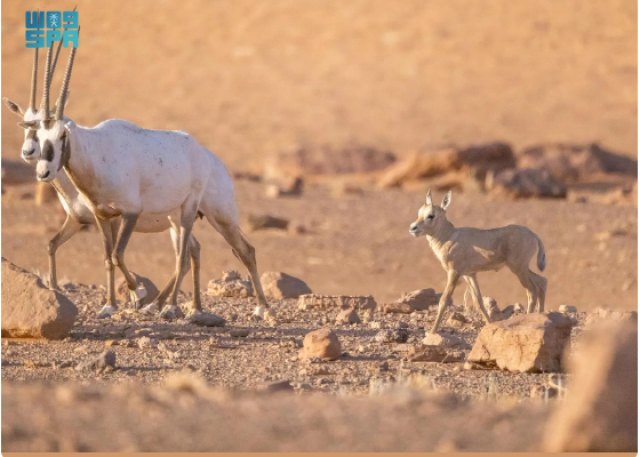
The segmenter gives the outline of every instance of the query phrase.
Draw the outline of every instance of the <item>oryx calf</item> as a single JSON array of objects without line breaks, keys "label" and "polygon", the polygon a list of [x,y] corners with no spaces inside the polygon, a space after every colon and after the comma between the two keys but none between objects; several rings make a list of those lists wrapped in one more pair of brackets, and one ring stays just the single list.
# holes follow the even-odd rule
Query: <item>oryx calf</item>
[{"label": "oryx calf", "polygon": [[527,292],[528,300],[528,313],[533,313],[537,302],[539,312],[543,312],[546,292],[547,280],[529,269],[529,262],[537,250],[537,266],[540,271],[544,271],[546,264],[544,247],[539,237],[525,226],[512,225],[486,230],[471,228],[457,228],[447,220],[446,211],[451,201],[451,192],[447,193],[440,206],[433,206],[431,192],[429,189],[425,203],[418,212],[418,219],[410,225],[409,232],[416,237],[425,235],[430,246],[447,273],[447,284],[439,303],[438,313],[431,332],[435,334],[441,321],[444,309],[452,303],[452,295],[460,277],[464,278],[472,292],[473,299],[481,311],[486,321],[491,321],[483,304],[482,297],[476,277],[477,272],[488,271],[497,271],[506,265],[518,278]]}]

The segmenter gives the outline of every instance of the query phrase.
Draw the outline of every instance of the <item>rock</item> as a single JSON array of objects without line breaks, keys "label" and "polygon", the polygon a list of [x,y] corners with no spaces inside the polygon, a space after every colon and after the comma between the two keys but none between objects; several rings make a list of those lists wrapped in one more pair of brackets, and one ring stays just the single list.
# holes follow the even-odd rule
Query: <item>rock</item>
[{"label": "rock", "polygon": [[514,305],[509,305],[506,307],[501,311],[503,320],[509,319],[515,312],[515,310]]},{"label": "rock", "polygon": [[2,317],[1,321],[2,337],[12,337],[16,338],[27,337],[31,338],[64,339],[72,328],[78,312],[77,307],[61,293],[47,289],[38,276],[30,273],[2,258],[2,289],[1,294],[2,302],[1,311]]},{"label": "rock", "polygon": [[477,364],[517,372],[562,372],[562,353],[569,342],[572,323],[572,319],[560,313],[551,312],[518,315],[506,321],[495,322],[487,325],[481,330],[467,360]]},{"label": "rock", "polygon": [[272,229],[287,230],[289,224],[289,220],[269,215],[259,215],[249,214],[247,221],[250,231],[256,231],[266,229]]},{"label": "rock", "polygon": [[448,335],[440,333],[428,333],[425,337],[422,342],[426,346],[433,346],[445,348],[464,348],[468,346],[462,339],[454,335]]},{"label": "rock", "polygon": [[515,314],[519,314],[526,313],[526,307],[520,303],[515,303],[513,306],[514,312]]},{"label": "rock", "polygon": [[299,356],[303,359],[308,359],[319,358],[323,360],[336,360],[340,358],[342,352],[340,343],[335,333],[331,330],[327,328],[323,328],[311,332],[306,335],[303,341],[303,347],[300,352]]},{"label": "rock", "polygon": [[390,343],[405,343],[408,339],[408,333],[406,329],[399,328],[401,329],[386,329],[382,330],[376,334],[374,338],[376,342],[385,344]]},{"label": "rock", "polygon": [[269,181],[278,181],[290,177],[314,175],[337,175],[363,173],[381,170],[393,163],[396,159],[393,153],[364,145],[351,143],[342,146],[320,145],[300,145],[287,150],[283,150],[278,153],[267,158],[264,175],[265,179]]},{"label": "rock", "polygon": [[238,328],[234,329],[231,329],[229,333],[231,337],[246,337],[250,334],[250,330],[245,328]]},{"label": "rock", "polygon": [[430,307],[438,304],[441,294],[436,294],[433,289],[421,289],[403,294],[399,300],[395,303],[385,305],[383,312],[386,313],[401,313],[408,314],[415,311],[422,311],[426,310]]},{"label": "rock", "polygon": [[[160,292],[151,280],[143,276],[141,276],[133,272],[130,272],[135,279],[137,286],[145,289],[146,296],[140,300],[140,305],[145,306],[153,302]],[[116,290],[117,298],[126,303],[130,301],[130,296],[128,286],[126,281],[123,276],[116,284]]]},{"label": "rock", "polygon": [[501,311],[497,305],[496,300],[491,297],[483,296],[483,303],[486,310],[492,322],[493,321],[497,321],[502,320],[502,315]]},{"label": "rock", "polygon": [[92,370],[101,372],[107,370],[108,368],[115,369],[116,365],[116,353],[112,350],[105,350],[105,351],[91,359],[81,363],[76,366],[75,370],[79,371]]},{"label": "rock", "polygon": [[377,187],[382,188],[396,187],[406,183],[448,174],[452,176],[455,171],[463,172],[473,178],[484,180],[485,176],[489,170],[499,171],[516,167],[516,160],[512,149],[507,143],[491,143],[482,145],[475,145],[459,148],[448,148],[438,151],[433,151],[422,153],[415,153],[396,163],[381,172],[377,182]]},{"label": "rock", "polygon": [[313,293],[306,283],[302,280],[281,272],[265,272],[261,277],[261,282],[266,296],[278,299],[293,298],[297,298],[301,295]]},{"label": "rock", "polygon": [[444,363],[460,363],[465,361],[465,356],[464,352],[460,351],[454,351],[447,354],[442,361]]},{"label": "rock", "polygon": [[143,336],[139,338],[138,338],[136,342],[138,347],[141,349],[153,349],[158,347],[158,341],[147,336]]},{"label": "rock", "polygon": [[505,170],[496,175],[488,174],[485,183],[485,187],[489,195],[494,196],[502,196],[515,199],[522,198],[565,198],[567,194],[567,190],[565,186],[554,178],[551,174],[546,171],[536,169],[527,168],[523,169],[513,169]]},{"label": "rock", "polygon": [[297,304],[299,310],[310,310],[316,308],[324,309],[333,308],[338,308],[347,309],[352,308],[359,311],[374,310],[377,306],[375,299],[371,296],[335,296],[312,294],[299,295]]},{"label": "rock", "polygon": [[244,298],[254,296],[253,288],[250,280],[243,280],[239,272],[232,270],[224,272],[222,278],[209,281],[207,293],[211,296],[222,297],[237,297]]},{"label": "rock", "polygon": [[345,324],[362,323],[355,309],[351,308],[349,309],[341,311],[336,318],[336,323],[338,324],[340,323]]},{"label": "rock", "polygon": [[568,394],[548,423],[545,438],[545,452],[637,452],[638,406],[638,342],[637,325],[627,322],[609,322],[593,328],[586,332],[579,352],[567,362],[569,372],[574,374]]},{"label": "rock", "polygon": [[575,313],[577,312],[577,308],[575,306],[569,305],[561,305],[559,308],[559,312],[564,313]]},{"label": "rock", "polygon": [[572,184],[594,176],[598,176],[609,173],[636,177],[638,164],[636,160],[604,150],[598,144],[571,144],[553,143],[532,146],[525,149],[519,154],[518,163],[519,168],[534,168],[547,172],[559,181],[565,184]]},{"label": "rock", "polygon": [[277,183],[269,184],[265,189],[265,196],[268,198],[293,197],[298,197],[302,195],[304,183],[301,177],[295,176],[297,177],[288,177],[281,180]]},{"label": "rock", "polygon": [[436,346],[427,346],[420,348],[411,348],[407,354],[406,359],[411,362],[442,362],[447,355],[444,349]]},{"label": "rock", "polygon": [[447,325],[451,327],[458,328],[462,328],[466,326],[469,322],[467,318],[461,313],[457,312],[454,312],[449,318],[447,322]]},{"label": "rock", "polygon": [[262,384],[258,388],[259,391],[271,393],[280,392],[293,392],[294,388],[291,384],[289,380],[282,380],[280,381],[276,381]]},{"label": "rock", "polygon": [[226,323],[225,319],[212,313],[199,311],[201,312],[195,312],[186,318],[186,321],[192,324],[200,326],[211,327],[224,327]]}]

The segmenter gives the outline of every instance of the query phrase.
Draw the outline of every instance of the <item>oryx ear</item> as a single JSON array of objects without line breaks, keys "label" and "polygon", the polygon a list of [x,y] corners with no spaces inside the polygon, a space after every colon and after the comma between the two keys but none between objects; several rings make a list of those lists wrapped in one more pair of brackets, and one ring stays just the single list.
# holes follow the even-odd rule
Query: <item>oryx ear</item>
[{"label": "oryx ear", "polygon": [[427,206],[431,206],[432,204],[432,194],[430,189],[429,189],[426,196],[426,200],[425,202]]},{"label": "oryx ear", "polygon": [[22,121],[16,124],[18,125],[18,126],[23,128],[24,129],[34,129],[34,130],[38,128],[38,121],[32,120],[34,121]]},{"label": "oryx ear", "polygon": [[452,191],[449,191],[444,197],[440,206],[442,209],[446,211],[451,202],[452,195]]},{"label": "oryx ear", "polygon": [[22,118],[24,115],[24,110],[16,103],[12,101],[6,97],[4,97],[3,100],[5,104],[9,109],[12,112]]}]

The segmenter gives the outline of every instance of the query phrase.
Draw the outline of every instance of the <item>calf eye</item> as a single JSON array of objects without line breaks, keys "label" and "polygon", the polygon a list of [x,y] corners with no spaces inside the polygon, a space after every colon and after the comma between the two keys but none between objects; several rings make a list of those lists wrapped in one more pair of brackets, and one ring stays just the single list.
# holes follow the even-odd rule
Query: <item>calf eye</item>
[{"label": "calf eye", "polygon": [[434,214],[431,214],[427,216],[428,219],[432,219],[434,218]]}]

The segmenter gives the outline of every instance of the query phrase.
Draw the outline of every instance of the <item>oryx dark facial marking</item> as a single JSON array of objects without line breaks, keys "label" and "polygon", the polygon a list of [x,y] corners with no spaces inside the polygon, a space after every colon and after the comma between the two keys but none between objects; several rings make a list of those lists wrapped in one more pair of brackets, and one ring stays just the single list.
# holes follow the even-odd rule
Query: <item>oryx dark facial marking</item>
[{"label": "oryx dark facial marking", "polygon": [[42,158],[48,162],[52,162],[54,158],[54,149],[52,144],[49,140],[45,140],[42,147]]}]

